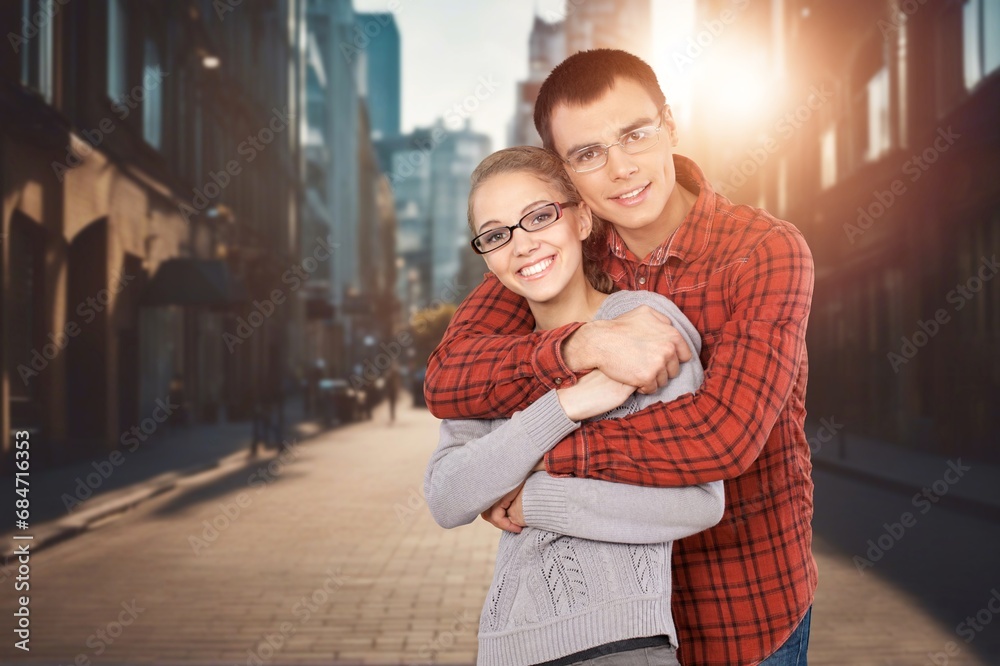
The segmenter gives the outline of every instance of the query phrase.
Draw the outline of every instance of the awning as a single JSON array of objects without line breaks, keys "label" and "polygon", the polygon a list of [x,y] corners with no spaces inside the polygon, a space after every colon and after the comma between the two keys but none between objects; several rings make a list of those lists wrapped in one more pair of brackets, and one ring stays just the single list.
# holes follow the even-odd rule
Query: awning
[{"label": "awning", "polygon": [[164,261],[146,287],[140,300],[140,305],[146,307],[173,305],[223,308],[248,300],[245,290],[240,283],[231,276],[225,262],[218,260],[211,260],[191,258],[173,258]]}]

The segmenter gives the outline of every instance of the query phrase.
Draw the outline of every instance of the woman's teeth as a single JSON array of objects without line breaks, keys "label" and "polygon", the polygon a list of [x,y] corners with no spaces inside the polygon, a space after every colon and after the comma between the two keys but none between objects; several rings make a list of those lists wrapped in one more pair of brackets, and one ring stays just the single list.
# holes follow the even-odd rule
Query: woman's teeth
[{"label": "woman's teeth", "polygon": [[524,268],[519,271],[522,276],[529,277],[539,273],[543,271],[553,263],[553,258],[548,258],[535,264]]}]

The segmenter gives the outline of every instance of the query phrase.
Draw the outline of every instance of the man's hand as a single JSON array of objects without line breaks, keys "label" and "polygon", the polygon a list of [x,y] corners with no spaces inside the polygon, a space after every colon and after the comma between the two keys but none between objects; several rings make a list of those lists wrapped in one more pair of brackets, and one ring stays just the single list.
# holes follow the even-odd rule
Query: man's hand
[{"label": "man's hand", "polygon": [[691,350],[678,331],[672,326],[669,317],[644,304],[615,319],[590,322],[582,326],[567,339],[563,347],[563,357],[570,368],[577,372],[598,368],[612,379],[626,385],[637,386],[640,393],[651,394],[678,375],[680,363],[690,360],[692,356]]},{"label": "man's hand", "polygon": [[502,498],[489,509],[481,514],[482,518],[499,529],[515,533],[520,533],[523,527],[526,527],[523,514],[522,494],[524,483],[522,483]]}]

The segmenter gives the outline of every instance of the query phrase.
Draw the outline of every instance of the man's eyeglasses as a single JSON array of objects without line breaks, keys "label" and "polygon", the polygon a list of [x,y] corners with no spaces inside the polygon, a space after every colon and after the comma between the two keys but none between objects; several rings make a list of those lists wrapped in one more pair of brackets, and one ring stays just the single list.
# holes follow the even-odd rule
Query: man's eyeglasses
[{"label": "man's eyeglasses", "polygon": [[562,217],[564,208],[578,205],[579,202],[571,202],[557,203],[553,202],[545,205],[523,216],[516,225],[495,227],[476,236],[471,242],[472,247],[477,254],[485,254],[500,248],[509,243],[512,238],[513,229],[520,228],[528,232],[539,231],[551,225]]},{"label": "man's eyeglasses", "polygon": [[641,127],[631,130],[620,137],[618,142],[606,145],[597,144],[578,149],[565,160],[576,173],[585,173],[601,168],[607,163],[609,149],[614,146],[619,146],[628,154],[637,154],[645,151],[657,144],[659,134],[662,128],[662,111],[659,124]]}]

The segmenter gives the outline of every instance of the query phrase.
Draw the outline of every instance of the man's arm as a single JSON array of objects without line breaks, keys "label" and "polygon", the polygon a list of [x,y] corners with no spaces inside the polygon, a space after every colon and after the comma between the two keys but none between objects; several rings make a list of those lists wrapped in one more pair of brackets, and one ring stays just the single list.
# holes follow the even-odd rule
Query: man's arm
[{"label": "man's arm", "polygon": [[491,273],[463,302],[457,310],[441,342],[429,359],[425,381],[425,399],[431,413],[441,419],[506,417],[534,402],[550,389],[557,388],[566,380],[573,381],[573,372],[563,361],[560,350],[563,340],[581,325],[575,324],[534,334],[534,320],[524,299],[504,287]]},{"label": "man's arm", "polygon": [[576,374],[598,368],[617,381],[640,388],[640,392],[651,393],[679,373],[679,363],[691,359],[690,348],[666,316],[648,307],[640,308],[616,320],[571,324],[552,330],[534,333],[534,320],[523,298],[506,289],[495,276],[489,275],[458,308],[441,342],[429,359],[425,383],[425,397],[429,410],[439,418],[493,418],[506,417],[530,404],[549,389],[571,387],[577,380]]},{"label": "man's arm", "polygon": [[655,404],[626,418],[588,423],[545,455],[548,473],[651,486],[684,486],[737,477],[756,460],[796,382],[805,351],[805,333],[812,299],[814,271],[811,254],[800,234],[792,229],[775,228],[760,242],[742,268],[734,275],[730,298],[732,314],[723,327],[705,373],[705,382],[697,392],[668,403]]}]

